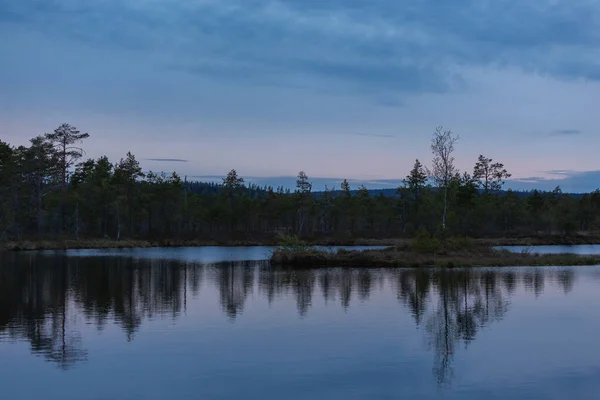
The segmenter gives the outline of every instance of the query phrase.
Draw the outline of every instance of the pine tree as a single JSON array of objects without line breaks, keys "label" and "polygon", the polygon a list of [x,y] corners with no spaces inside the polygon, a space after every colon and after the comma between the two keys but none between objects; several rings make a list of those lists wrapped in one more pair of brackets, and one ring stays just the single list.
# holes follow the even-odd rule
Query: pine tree
[{"label": "pine tree", "polygon": [[76,161],[82,157],[84,153],[83,149],[74,145],[81,142],[85,139],[89,137],[89,133],[82,133],[73,126],[66,123],[63,123],[51,133],[46,133],[44,136],[45,140],[51,144],[57,153],[58,163],[61,173],[62,186],[66,187],[68,180],[68,175],[69,169],[74,165]]},{"label": "pine tree", "polygon": [[312,184],[309,182],[308,177],[304,171],[300,171],[298,174],[296,184],[297,193],[298,192],[302,194],[307,194],[311,192],[312,188]]},{"label": "pine tree", "polygon": [[412,195],[413,201],[419,203],[422,193],[422,192],[426,185],[427,181],[427,173],[425,169],[418,159],[417,159],[414,164],[413,168],[403,181],[405,185]]},{"label": "pine tree", "polygon": [[493,163],[493,160],[480,155],[474,169],[473,178],[478,181],[480,187],[486,194],[501,190],[504,180],[510,178],[511,174],[505,169],[503,163]]},{"label": "pine tree", "polygon": [[300,171],[297,176],[296,187],[297,203],[298,201],[297,210],[298,230],[298,234],[301,235],[303,231],[307,217],[308,211],[312,202],[310,201],[312,200],[310,195],[312,188],[312,184],[309,182],[308,177],[304,171]]},{"label": "pine tree", "polygon": [[15,177],[16,173],[15,166],[15,153],[13,148],[7,143],[0,140],[0,241],[7,235],[10,229],[16,222],[16,211],[14,204]]},{"label": "pine tree", "polygon": [[244,185],[244,179],[238,176],[236,169],[232,169],[223,180],[223,185],[226,189],[234,191],[239,189],[243,187]]},{"label": "pine tree", "polygon": [[341,184],[341,189],[345,196],[349,197],[351,192],[351,190],[349,182],[347,180],[345,178]]},{"label": "pine tree", "polygon": [[[131,152],[128,152],[125,159],[121,159],[119,163],[115,167],[113,178],[120,189],[120,194],[125,196],[128,212],[128,227],[130,235],[134,233],[134,206],[136,198],[136,191],[138,179],[143,178],[145,176],[139,163]],[[120,214],[121,210],[119,204],[119,197],[117,197],[115,204],[117,219],[117,238],[120,239]]]}]

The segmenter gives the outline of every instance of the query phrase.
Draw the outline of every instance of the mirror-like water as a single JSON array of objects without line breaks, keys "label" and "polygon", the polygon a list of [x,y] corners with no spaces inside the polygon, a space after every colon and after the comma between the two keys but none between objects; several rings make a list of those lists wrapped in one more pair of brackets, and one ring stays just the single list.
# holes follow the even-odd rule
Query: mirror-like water
[{"label": "mirror-like water", "polygon": [[600,255],[600,245],[544,245],[540,246],[498,246],[499,249],[507,249],[507,250],[519,253],[524,251],[528,252],[544,254],[554,254],[569,253],[583,255]]},{"label": "mirror-like water", "polygon": [[[202,247],[180,247],[108,249],[93,249],[57,251],[43,251],[37,253],[47,255],[65,255],[73,257],[90,257],[95,256],[116,257],[132,257],[138,259],[157,259],[200,262],[207,263],[241,261],[261,261],[269,259],[272,253],[277,248],[270,246],[206,246]],[[315,249],[329,251],[336,251],[340,249],[357,250],[382,249],[386,246],[314,246]]]},{"label": "mirror-like water", "polygon": [[409,270],[385,269],[272,269],[251,249],[232,258],[228,249],[221,249],[226,260],[249,258],[255,261],[222,262],[212,253],[204,259],[189,254],[190,249],[152,249],[118,252],[0,254],[0,384],[4,399],[117,399],[385,399],[408,398],[431,399],[600,399],[600,267],[557,268],[433,269]]}]

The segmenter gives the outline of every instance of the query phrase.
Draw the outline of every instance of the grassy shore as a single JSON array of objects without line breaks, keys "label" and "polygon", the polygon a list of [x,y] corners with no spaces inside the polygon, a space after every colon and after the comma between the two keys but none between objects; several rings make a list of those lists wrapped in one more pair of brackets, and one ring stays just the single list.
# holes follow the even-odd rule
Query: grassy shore
[{"label": "grassy shore", "polygon": [[[600,244],[600,234],[581,234],[568,236],[562,235],[543,235],[524,237],[475,238],[470,239],[473,243],[485,246],[527,246],[550,245],[585,245]],[[378,246],[403,247],[410,246],[414,239],[407,238],[385,239],[376,239],[362,238],[354,239],[332,238],[326,238],[324,239],[308,239],[304,241],[308,244],[315,245],[348,246],[352,245],[361,246]]]},{"label": "grassy shore", "polygon": [[383,250],[349,251],[341,250],[337,252],[318,251],[311,249],[279,249],[272,254],[271,264],[277,266],[308,267],[346,266],[357,267],[403,267],[407,268],[422,267],[470,267],[493,266],[557,266],[600,265],[600,256],[581,256],[573,254],[565,254],[543,255],[525,252],[515,253],[504,250],[496,250],[489,246],[477,245],[472,248],[448,251],[435,254],[419,252],[406,248],[391,247]]},{"label": "grassy shore", "polygon": [[[179,239],[145,240],[127,239],[118,241],[105,239],[83,239],[79,240],[67,239],[39,240],[31,240],[0,242],[0,250],[10,251],[27,250],[48,250],[81,249],[169,247],[229,246],[277,246],[281,243],[281,239],[277,237],[253,239],[195,239],[191,240]],[[547,245],[567,245],[590,244],[600,244],[600,235],[576,235],[572,236],[550,235],[540,235],[540,236],[516,238],[493,238],[471,239],[473,243],[484,246],[501,246],[520,245],[524,246]],[[404,248],[409,247],[414,240],[405,238],[391,239],[345,238],[308,238],[303,241],[308,245],[331,246],[386,246]]]},{"label": "grassy shore", "polygon": [[[518,253],[494,249],[494,246],[507,245],[574,244],[582,242],[554,242],[547,238],[545,242],[537,238],[522,239],[477,239],[471,240],[451,239],[452,246],[441,250],[438,246],[435,251],[424,251],[419,242],[405,239],[389,241],[368,239],[347,241],[328,240],[314,241],[300,241],[277,249],[270,258],[273,265],[299,267],[348,266],[365,267],[463,267],[486,266],[551,266],[600,265],[600,256],[581,256],[573,254],[550,254],[542,255],[527,251]],[[281,238],[267,241],[263,240],[257,241],[165,240],[148,241],[140,240],[64,240],[8,242],[0,244],[0,250],[49,250],[127,248],[216,246],[220,245],[237,246],[250,246],[261,245],[276,246],[281,244]],[[343,250],[334,252],[311,249],[310,245],[367,245],[390,246],[382,250],[353,251]],[[427,238],[424,243],[427,248],[431,244]]]},{"label": "grassy shore", "polygon": [[213,246],[246,246],[277,245],[276,239],[267,244],[263,241],[228,241],[206,240],[126,240],[85,239],[87,240],[51,240],[29,241],[15,241],[0,243],[0,250],[9,251],[53,250],[78,249],[97,249],[120,248],[139,248],[162,247],[190,247]]}]

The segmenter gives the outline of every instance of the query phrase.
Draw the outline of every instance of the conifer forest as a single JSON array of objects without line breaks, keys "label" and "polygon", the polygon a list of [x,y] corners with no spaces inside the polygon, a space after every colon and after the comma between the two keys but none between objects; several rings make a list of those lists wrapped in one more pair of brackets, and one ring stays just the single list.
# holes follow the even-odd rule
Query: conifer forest
[{"label": "conifer forest", "polygon": [[62,124],[52,132],[32,138],[27,146],[14,146],[0,140],[0,241],[23,240],[99,238],[115,240],[163,238],[236,240],[273,238],[282,233],[308,238],[395,238],[412,237],[419,231],[425,230],[432,234],[443,231],[451,235],[475,237],[521,237],[546,234],[568,235],[598,230],[600,222],[600,191],[583,194],[564,194],[559,187],[552,191],[515,192],[504,189],[504,181],[511,176],[503,164],[482,155],[474,162],[472,171],[459,171],[454,164],[454,148],[460,144],[458,135],[441,127],[433,132],[430,148],[432,156],[431,160],[415,160],[412,170],[397,173],[405,178],[398,190],[370,191],[364,187],[352,187],[346,179],[337,187],[315,192],[306,173],[299,171],[295,190],[278,187],[259,187],[245,182],[233,169],[218,183],[190,181],[176,173],[144,172],[134,154],[127,151],[120,160],[110,160],[105,156],[86,160],[85,142],[89,135],[68,124]]}]

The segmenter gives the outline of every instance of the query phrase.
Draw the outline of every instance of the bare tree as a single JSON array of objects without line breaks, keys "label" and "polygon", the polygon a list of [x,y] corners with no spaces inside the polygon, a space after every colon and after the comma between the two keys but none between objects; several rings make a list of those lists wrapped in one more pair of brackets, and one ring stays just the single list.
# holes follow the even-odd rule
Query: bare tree
[{"label": "bare tree", "polygon": [[448,203],[448,187],[452,178],[457,172],[454,162],[453,152],[455,143],[459,140],[459,136],[455,134],[450,130],[445,130],[442,126],[438,126],[435,130],[431,142],[430,148],[433,154],[432,169],[429,173],[436,183],[438,187],[443,189],[443,204],[442,229],[446,230],[446,223]]}]

